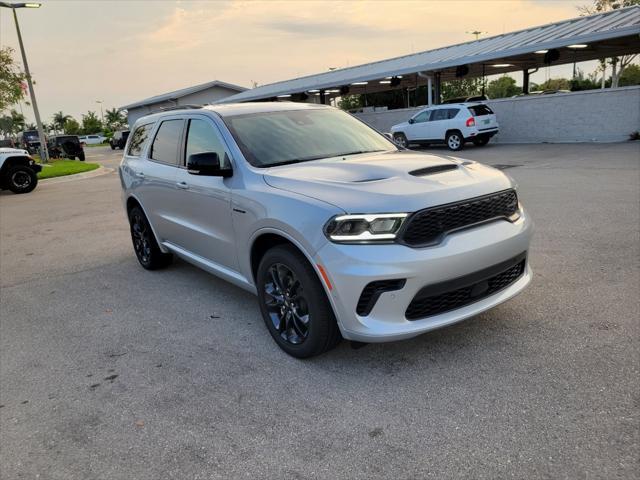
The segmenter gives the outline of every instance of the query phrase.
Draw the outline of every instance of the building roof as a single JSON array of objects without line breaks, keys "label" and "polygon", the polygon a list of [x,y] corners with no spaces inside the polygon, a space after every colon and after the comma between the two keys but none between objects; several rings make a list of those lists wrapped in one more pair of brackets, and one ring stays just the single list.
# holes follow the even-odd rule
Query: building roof
[{"label": "building roof", "polygon": [[158,95],[120,107],[120,110],[128,109],[155,104],[170,100],[175,100],[191,94],[199,92],[214,87],[219,87],[240,92],[247,90],[247,88],[232,84],[216,80],[205,83],[166,93]]},{"label": "building roof", "polygon": [[[534,52],[545,49],[557,49],[576,44],[588,44],[589,48],[579,52],[563,52],[563,56],[556,64],[587,60],[621,54],[617,52],[640,51],[640,6],[632,6],[603,13],[580,17],[468,42],[360,65],[274,83],[262,86],[222,99],[218,103],[250,101],[320,89],[334,88],[359,82],[388,78],[392,76],[445,71],[449,69],[448,75],[455,79],[452,68],[469,64],[471,75],[479,75],[484,67],[484,63],[501,59],[517,59],[519,63],[499,69],[492,68],[486,74],[501,73],[535,67],[542,64],[543,55],[534,55]],[[598,41],[606,50],[597,51]],[[623,41],[615,41],[626,37]]]}]

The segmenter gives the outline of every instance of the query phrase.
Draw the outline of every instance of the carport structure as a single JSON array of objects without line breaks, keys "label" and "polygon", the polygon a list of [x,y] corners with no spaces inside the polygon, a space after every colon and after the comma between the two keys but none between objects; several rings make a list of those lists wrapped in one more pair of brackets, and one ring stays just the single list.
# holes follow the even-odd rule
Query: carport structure
[{"label": "carport structure", "polygon": [[523,75],[523,92],[529,93],[529,75],[544,66],[568,64],[640,52],[640,5],[572,19],[422,52],[274,83],[258,87],[223,99],[220,103],[271,100],[277,99],[326,103],[332,98],[352,94],[364,94],[429,85],[426,103],[439,102],[441,81],[522,71]]}]

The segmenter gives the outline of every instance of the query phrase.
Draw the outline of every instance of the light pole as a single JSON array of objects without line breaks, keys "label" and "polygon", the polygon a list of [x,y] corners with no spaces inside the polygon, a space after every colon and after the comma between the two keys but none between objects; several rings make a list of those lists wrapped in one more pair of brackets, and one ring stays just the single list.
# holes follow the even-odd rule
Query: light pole
[{"label": "light pole", "polygon": [[38,8],[42,5],[39,3],[20,3],[0,2],[0,7],[8,8],[12,10],[16,27],[17,35],[28,85],[35,116],[40,142],[41,160],[44,163],[48,163],[49,158],[44,131],[40,117],[31,76],[28,65],[18,21],[16,9],[21,8]]},{"label": "light pole", "polygon": [[104,123],[103,106],[103,101],[101,100],[96,100],[96,103],[100,104],[101,114],[101,120],[103,128],[104,130]]}]

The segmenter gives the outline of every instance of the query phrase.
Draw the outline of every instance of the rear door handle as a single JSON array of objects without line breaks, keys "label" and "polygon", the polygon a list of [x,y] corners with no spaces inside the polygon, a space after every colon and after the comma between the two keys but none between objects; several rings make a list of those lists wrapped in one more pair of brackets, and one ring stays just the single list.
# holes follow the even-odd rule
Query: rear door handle
[{"label": "rear door handle", "polygon": [[179,182],[175,185],[179,188],[184,189],[188,189],[189,187],[189,185],[185,182]]}]

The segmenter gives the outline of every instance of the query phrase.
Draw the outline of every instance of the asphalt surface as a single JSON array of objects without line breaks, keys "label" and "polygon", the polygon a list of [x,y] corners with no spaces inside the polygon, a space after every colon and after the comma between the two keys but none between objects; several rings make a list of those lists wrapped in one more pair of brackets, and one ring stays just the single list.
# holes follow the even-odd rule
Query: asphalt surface
[{"label": "asphalt surface", "polygon": [[[42,183],[31,195],[0,194],[0,479],[275,479],[398,479],[447,478],[589,479],[638,478],[640,451],[639,385],[640,189],[640,142],[603,145],[537,145],[470,147],[459,155],[489,163],[515,166],[505,170],[519,182],[521,196],[538,227],[530,255],[535,274],[531,287],[515,299],[471,320],[404,342],[368,346],[354,351],[346,341],[328,354],[306,361],[294,360],[280,351],[267,333],[253,296],[178,260],[165,271],[148,272],[139,267],[133,253],[120,200],[120,187],[116,173],[62,183]],[[87,158],[114,167],[119,159],[104,148],[93,148]]]}]

